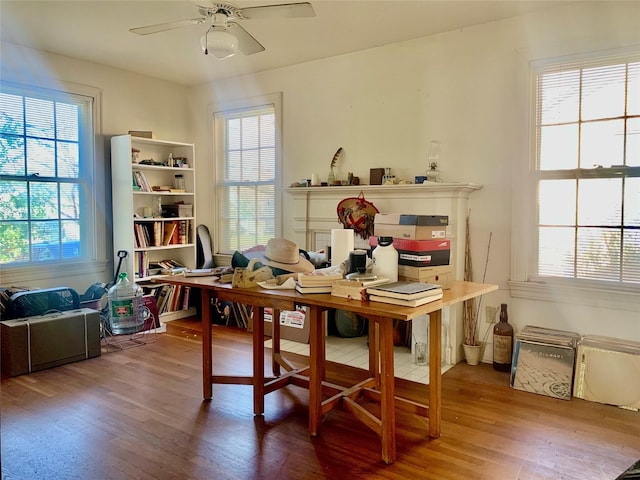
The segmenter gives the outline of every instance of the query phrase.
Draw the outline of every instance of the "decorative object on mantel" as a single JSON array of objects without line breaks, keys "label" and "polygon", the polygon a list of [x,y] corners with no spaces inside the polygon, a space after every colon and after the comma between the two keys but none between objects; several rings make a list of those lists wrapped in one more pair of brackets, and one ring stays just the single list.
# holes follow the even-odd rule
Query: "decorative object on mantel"
[{"label": "decorative object on mantel", "polygon": [[335,153],[330,164],[330,172],[328,176],[327,182],[329,186],[330,186],[334,185],[336,181],[335,178],[335,174],[334,169],[336,165],[337,160],[338,160],[342,153],[343,149],[342,147],[339,147]]},{"label": "decorative object on mantel", "polygon": [[346,228],[353,229],[356,235],[364,239],[369,238],[374,232],[374,224],[375,214],[380,212],[373,203],[366,200],[362,191],[357,197],[349,197],[340,201],[337,206],[337,212],[340,223]]},{"label": "decorative object on mantel", "polygon": [[[463,302],[463,332],[464,336],[463,345],[466,360],[469,365],[477,365],[483,353],[483,349],[486,344],[485,341],[480,342],[476,339],[477,334],[478,320],[482,298],[480,295],[477,310],[475,306],[475,299],[467,300]],[[465,263],[464,272],[464,281],[473,281],[470,240],[469,213],[466,219]],[[485,280],[491,242],[492,232],[490,234],[485,263],[482,284]]]},{"label": "decorative object on mantel", "polygon": [[443,155],[441,142],[437,140],[432,140],[428,151],[427,160],[427,173],[426,171],[427,180],[431,182],[442,182],[442,159]]}]

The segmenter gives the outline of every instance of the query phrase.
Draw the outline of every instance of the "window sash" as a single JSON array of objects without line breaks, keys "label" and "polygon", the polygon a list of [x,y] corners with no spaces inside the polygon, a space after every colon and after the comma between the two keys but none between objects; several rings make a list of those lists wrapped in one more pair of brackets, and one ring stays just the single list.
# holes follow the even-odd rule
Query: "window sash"
[{"label": "window sash", "polygon": [[[3,106],[2,114],[13,108],[13,126],[8,126],[9,117],[4,114],[0,128],[0,140],[6,153],[4,166],[0,166],[0,185],[4,186],[3,213],[0,213],[0,229],[6,234],[21,232],[21,240],[13,243],[13,248],[5,248],[0,263],[5,267],[16,267],[45,262],[55,263],[95,259],[93,203],[91,196],[93,181],[94,135],[93,118],[94,98],[90,96],[7,83],[2,83]],[[23,200],[12,195],[17,190],[23,189]],[[2,243],[9,243],[9,237],[5,237]]]},{"label": "window sash", "polygon": [[217,146],[216,164],[217,168],[217,207],[218,253],[230,253],[243,250],[257,245],[264,245],[271,238],[276,237],[276,188],[278,157],[277,110],[275,104],[259,104],[254,106],[220,110],[214,113],[214,124],[217,139],[222,140]]},{"label": "window sash", "polygon": [[640,56],[624,55],[606,59],[534,65],[532,72],[535,91],[533,96],[535,117],[534,126],[535,151],[533,170],[530,176],[536,209],[536,237],[531,256],[530,281],[569,281],[584,285],[599,284],[636,288],[640,285],[640,128]]}]

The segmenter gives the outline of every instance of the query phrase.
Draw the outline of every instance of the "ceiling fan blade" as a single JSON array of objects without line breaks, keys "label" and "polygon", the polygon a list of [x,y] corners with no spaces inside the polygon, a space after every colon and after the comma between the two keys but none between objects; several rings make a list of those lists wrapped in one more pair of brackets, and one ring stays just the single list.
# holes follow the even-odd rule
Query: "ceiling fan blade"
[{"label": "ceiling fan blade", "polygon": [[240,25],[234,22],[229,22],[228,29],[238,40],[238,47],[241,52],[246,55],[250,55],[264,51],[265,47]]},{"label": "ceiling fan blade", "polygon": [[207,18],[196,18],[194,19],[188,19],[152,25],[140,27],[133,28],[129,29],[130,32],[141,35],[146,35],[160,32],[183,27],[197,24],[201,24],[205,22]]},{"label": "ceiling fan blade", "polygon": [[299,3],[294,3],[258,6],[238,9],[237,12],[240,19],[259,19],[282,18],[311,17],[315,17],[315,12],[310,2],[301,2]]}]

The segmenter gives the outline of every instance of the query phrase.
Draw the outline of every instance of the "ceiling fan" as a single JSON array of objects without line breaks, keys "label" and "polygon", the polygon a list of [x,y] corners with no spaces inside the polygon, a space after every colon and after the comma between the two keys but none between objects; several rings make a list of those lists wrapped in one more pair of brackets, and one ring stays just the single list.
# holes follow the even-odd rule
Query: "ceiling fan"
[{"label": "ceiling fan", "polygon": [[201,46],[206,56],[210,51],[218,58],[223,59],[233,56],[239,50],[246,55],[251,55],[265,50],[264,46],[240,25],[236,20],[307,17],[316,16],[311,3],[305,2],[265,5],[241,8],[231,3],[207,2],[203,0],[191,0],[199,6],[199,13],[203,16],[198,18],[180,20],[153,25],[131,28],[130,32],[141,35],[147,35],[164,31],[192,25],[206,24],[210,26],[201,38]]}]

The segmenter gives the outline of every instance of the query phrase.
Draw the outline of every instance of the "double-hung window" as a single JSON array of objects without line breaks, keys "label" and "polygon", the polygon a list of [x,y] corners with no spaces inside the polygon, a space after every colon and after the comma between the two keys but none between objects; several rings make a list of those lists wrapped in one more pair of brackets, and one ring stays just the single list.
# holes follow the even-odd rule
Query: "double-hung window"
[{"label": "double-hung window", "polygon": [[535,64],[532,73],[533,100],[532,137],[532,160],[528,175],[530,202],[535,208],[529,217],[532,224],[526,281],[631,293],[640,292],[640,55],[625,54],[595,59]]},{"label": "double-hung window", "polygon": [[280,116],[280,95],[276,95],[266,98],[256,99],[220,107],[214,113],[214,140],[216,156],[217,222],[217,252],[228,253],[266,244],[269,239],[275,237],[278,230],[276,214],[278,210],[276,192],[280,150],[279,144],[280,132],[279,120]]},{"label": "double-hung window", "polygon": [[95,260],[96,255],[94,242],[95,220],[93,190],[94,152],[94,97],[66,92],[4,83],[0,91],[0,245],[0,267],[27,267]]}]

